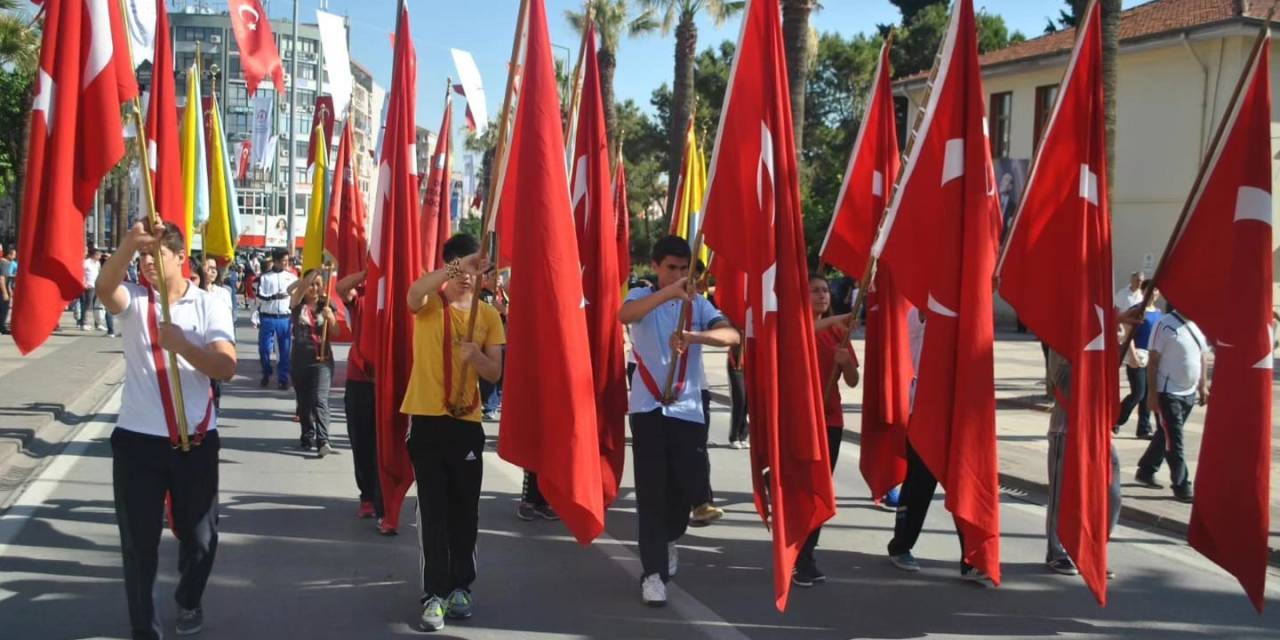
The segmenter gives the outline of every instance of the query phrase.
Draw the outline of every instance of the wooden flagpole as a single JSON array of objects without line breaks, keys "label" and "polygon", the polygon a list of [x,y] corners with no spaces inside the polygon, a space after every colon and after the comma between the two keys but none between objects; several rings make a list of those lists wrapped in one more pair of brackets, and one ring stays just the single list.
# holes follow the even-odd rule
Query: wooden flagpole
[{"label": "wooden flagpole", "polygon": [[[480,259],[483,263],[489,256],[494,233],[493,228],[508,164],[508,145],[517,77],[523,76],[523,63],[520,57],[520,50],[526,34],[529,0],[521,0],[520,8],[510,56],[510,68],[499,126],[497,141],[491,168],[487,206],[482,219]],[[476,280],[468,322],[466,341],[471,342],[474,338],[479,305],[479,278]],[[454,398],[448,400],[450,412],[456,415],[461,409],[465,385],[459,385]],[[464,381],[470,365],[463,364],[462,375]],[[495,167],[497,172],[491,173]]]},{"label": "wooden flagpole", "polygon": [[[695,241],[692,249],[690,269],[693,273],[688,276],[685,285],[687,297],[682,303],[677,321],[676,329],[673,333],[673,337],[688,330],[689,326],[686,319],[690,312],[692,301],[698,290],[698,283],[709,274],[709,265],[704,265],[704,270],[701,275],[696,272],[697,256],[701,251],[703,244],[703,229],[700,227],[695,237]],[[663,395],[659,400],[664,405],[670,405],[678,399],[672,395],[679,356],[673,352],[669,361],[667,375]]]}]

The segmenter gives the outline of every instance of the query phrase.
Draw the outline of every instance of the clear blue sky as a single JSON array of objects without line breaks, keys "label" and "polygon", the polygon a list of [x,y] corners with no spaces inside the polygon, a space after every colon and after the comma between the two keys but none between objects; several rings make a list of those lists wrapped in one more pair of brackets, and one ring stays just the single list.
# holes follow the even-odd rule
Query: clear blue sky
[{"label": "clear blue sky", "polygon": [[[485,84],[490,115],[500,110],[505,81],[505,71],[519,0],[409,0],[412,29],[419,62],[418,124],[435,131],[441,119],[441,90],[447,76],[456,76],[448,49],[466,49],[474,54]],[[389,0],[329,0],[329,11],[351,18],[352,57],[372,70],[379,83],[387,87],[392,56],[388,35],[394,28],[394,3]],[[625,41],[621,47],[615,87],[619,100],[631,98],[647,109],[652,90],[673,77],[674,34],[659,34]],[[816,30],[847,35],[874,31],[877,24],[898,22],[900,16],[889,0],[823,0],[824,8],[813,16]],[[1003,16],[1011,29],[1021,30],[1031,38],[1042,33],[1047,18],[1065,6],[1062,0],[976,0],[978,10]],[[566,47],[556,53],[563,58],[569,48],[575,56],[579,40],[563,17],[565,9],[581,7],[581,0],[546,0],[553,43]],[[703,19],[699,24],[699,51],[726,39],[737,39],[739,26],[737,19],[718,27]],[[287,18],[293,4],[288,0],[269,0],[269,10],[274,18]],[[314,10],[320,6],[320,0],[300,0],[300,20],[314,22]],[[1126,9],[1144,0],[1124,0]]]}]

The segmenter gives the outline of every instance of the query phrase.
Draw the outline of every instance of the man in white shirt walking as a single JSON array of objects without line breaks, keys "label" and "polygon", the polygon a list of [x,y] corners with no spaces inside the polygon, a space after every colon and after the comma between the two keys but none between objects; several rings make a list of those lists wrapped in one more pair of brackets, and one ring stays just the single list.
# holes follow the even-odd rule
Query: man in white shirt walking
[{"label": "man in white shirt walking", "polygon": [[1120,289],[1114,294],[1113,305],[1119,314],[1142,302],[1143,298],[1143,284],[1145,280],[1144,274],[1140,271],[1131,272],[1129,285]]},{"label": "man in white shirt walking", "polygon": [[[108,311],[119,316],[126,364],[122,403],[116,428],[111,435],[115,513],[120,534],[126,592],[133,638],[160,638],[163,634],[153,598],[167,493],[171,502],[171,523],[179,543],[179,578],[175,596],[179,610],[176,631],[180,636],[198,633],[202,627],[201,599],[212,569],[217,546],[218,437],[209,380],[228,380],[234,375],[236,359],[230,310],[182,277],[182,267],[186,254],[181,228],[168,223],[156,237],[148,234],[140,223],[134,226],[97,277],[96,289]],[[142,253],[141,270],[150,284],[160,282],[160,271],[151,252],[159,242],[171,322],[162,322],[157,290],[123,282],[135,250]],[[182,452],[174,391],[182,393],[190,450]],[[170,388],[168,351],[177,355],[179,389]]]},{"label": "man in white shirt walking", "polygon": [[289,307],[289,289],[299,278],[287,268],[289,257],[287,250],[278,248],[272,254],[271,270],[263,274],[258,281],[257,290],[259,325],[259,353],[262,366],[261,387],[267,387],[273,374],[272,359],[273,342],[277,345],[279,353],[277,379],[280,389],[289,389],[290,362],[292,342],[291,311]]},{"label": "man in white shirt walking", "polygon": [[91,317],[94,323],[94,330],[102,328],[93,309],[97,304],[95,284],[99,274],[101,254],[97,248],[90,248],[83,262],[85,290],[81,293],[77,323],[80,330],[84,331],[88,330],[88,322]]},{"label": "man in white shirt walking", "polygon": [[1170,304],[1168,311],[1156,325],[1150,338],[1149,349],[1147,403],[1157,415],[1158,429],[1138,465],[1136,481],[1149,487],[1161,488],[1154,478],[1163,461],[1168,460],[1173,494],[1182,502],[1192,502],[1193,492],[1184,457],[1183,427],[1197,401],[1201,406],[1208,402],[1209,390],[1205,376],[1207,348],[1206,338],[1194,323],[1184,319]]}]

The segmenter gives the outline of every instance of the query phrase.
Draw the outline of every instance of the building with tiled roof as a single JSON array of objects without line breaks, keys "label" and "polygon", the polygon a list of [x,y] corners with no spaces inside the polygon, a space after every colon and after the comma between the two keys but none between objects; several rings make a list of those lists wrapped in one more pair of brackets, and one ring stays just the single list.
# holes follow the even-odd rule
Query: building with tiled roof
[{"label": "building with tiled roof", "polygon": [[[1114,260],[1117,284],[1126,282],[1131,271],[1143,270],[1150,276],[1189,192],[1204,153],[1227,106],[1247,56],[1269,12],[1280,0],[1154,0],[1122,12],[1118,77],[1115,179],[1112,185]],[[981,55],[991,140],[1007,220],[1013,214],[1039,134],[1051,110],[1076,34],[1071,28]],[[928,73],[898,79],[894,89],[908,104],[908,114],[920,109]],[[1273,87],[1280,87],[1275,74],[1280,71],[1279,49],[1272,56]],[[1280,103],[1273,107],[1273,131],[1280,131]],[[1273,149],[1280,151],[1273,133]],[[1279,162],[1272,174],[1280,176]]]}]

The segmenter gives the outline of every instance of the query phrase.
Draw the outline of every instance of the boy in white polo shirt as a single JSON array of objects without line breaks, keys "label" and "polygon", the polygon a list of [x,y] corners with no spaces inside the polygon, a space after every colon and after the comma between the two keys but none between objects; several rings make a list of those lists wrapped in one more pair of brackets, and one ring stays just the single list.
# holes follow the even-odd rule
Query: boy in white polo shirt
[{"label": "boy in white polo shirt", "polygon": [[[198,633],[202,627],[201,598],[211,572],[217,545],[218,436],[210,380],[230,380],[236,368],[231,311],[210,295],[182,277],[182,265],[187,256],[181,229],[169,223],[154,237],[139,223],[133,227],[97,277],[96,292],[108,311],[119,316],[127,369],[117,427],[111,436],[115,509],[120,535],[130,619],[133,638],[161,638],[162,633],[153,598],[166,493],[171,497],[173,528],[178,539],[180,576],[175,596],[180,611],[176,631],[180,636]],[[135,251],[141,253],[141,272],[149,283],[159,282],[160,272],[152,253],[159,242],[172,323],[162,322],[157,290],[123,282]],[[181,451],[174,397],[167,378],[168,352],[176,353],[191,450]]]},{"label": "boy in white polo shirt", "polygon": [[[706,456],[707,429],[702,402],[702,345],[727,347],[738,344],[739,334],[712,304],[703,297],[694,295],[689,306],[688,331],[679,332],[682,304],[691,298],[686,287],[692,253],[687,241],[676,236],[666,236],[653,247],[652,259],[658,282],[657,286],[632,289],[620,310],[619,320],[630,327],[633,351],[637,365],[629,400],[638,518],[638,538],[642,564],[642,600],[650,606],[666,605],[666,583],[676,571],[675,541],[686,532],[690,505],[698,503],[707,481]],[[676,373],[670,399],[662,399],[673,352],[676,360]]]}]

